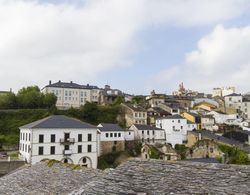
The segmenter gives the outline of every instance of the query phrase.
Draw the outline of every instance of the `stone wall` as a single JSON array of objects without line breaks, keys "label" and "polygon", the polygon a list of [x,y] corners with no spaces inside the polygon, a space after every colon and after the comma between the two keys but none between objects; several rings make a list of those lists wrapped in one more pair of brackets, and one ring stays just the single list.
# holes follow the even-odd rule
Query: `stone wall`
[{"label": "stone wall", "polygon": [[6,175],[7,174],[17,169],[25,164],[25,162],[23,161],[0,161],[0,176]]},{"label": "stone wall", "polygon": [[113,150],[113,146],[115,149],[115,151],[124,151],[125,149],[125,141],[102,141],[101,144],[101,155],[108,154],[106,153],[111,153]]}]

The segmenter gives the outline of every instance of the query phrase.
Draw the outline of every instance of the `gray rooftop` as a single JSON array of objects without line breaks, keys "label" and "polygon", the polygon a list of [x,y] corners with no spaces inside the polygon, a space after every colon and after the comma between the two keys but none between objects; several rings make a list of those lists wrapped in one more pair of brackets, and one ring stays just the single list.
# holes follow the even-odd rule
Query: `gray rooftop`
[{"label": "gray rooftop", "polygon": [[159,119],[185,119],[185,118],[178,114],[174,114],[176,115],[172,115],[164,117],[158,118]]},{"label": "gray rooftop", "polygon": [[101,131],[125,131],[125,130],[121,128],[118,124],[104,123],[102,123],[97,126],[101,126],[100,125],[103,127],[96,127]]},{"label": "gray rooftop", "polygon": [[81,169],[77,169],[73,170],[73,169],[62,164],[56,163],[50,167],[45,162],[41,162],[31,166],[27,166],[9,175],[3,176],[5,177],[0,178],[0,194],[11,195],[41,194],[67,194],[75,190],[80,188],[84,183],[90,182],[96,177],[101,176],[102,172],[98,170],[88,169],[87,168]]},{"label": "gray rooftop", "polygon": [[58,82],[47,85],[46,87],[50,87],[63,88],[81,89],[98,89],[98,87],[96,86],[92,86],[88,84],[86,85],[82,85],[72,82],[64,82],[58,81]]},{"label": "gray rooftop", "polygon": [[89,128],[93,129],[93,128],[97,129],[96,127],[89,124],[76,119],[61,115],[53,115],[40,120],[39,120],[23,126],[19,128],[35,129],[42,128],[40,129],[47,128],[69,128],[73,129],[82,128],[84,129]]},{"label": "gray rooftop", "polygon": [[138,124],[134,124],[135,127],[139,130],[164,130],[162,129],[155,127],[147,125]]},{"label": "gray rooftop", "polygon": [[49,167],[43,163],[39,163],[30,167],[25,168],[9,175],[0,178],[0,194],[16,194],[20,195],[25,194],[76,194],[80,195],[99,194],[104,194],[135,195],[140,193],[149,195],[176,194],[250,194],[250,166],[231,165],[207,163],[201,163],[184,161],[170,162],[166,162],[159,160],[148,160],[133,159],[126,162],[115,169],[108,171],[100,171],[86,168],[73,170],[70,168],[60,164],[56,164],[51,167]]}]

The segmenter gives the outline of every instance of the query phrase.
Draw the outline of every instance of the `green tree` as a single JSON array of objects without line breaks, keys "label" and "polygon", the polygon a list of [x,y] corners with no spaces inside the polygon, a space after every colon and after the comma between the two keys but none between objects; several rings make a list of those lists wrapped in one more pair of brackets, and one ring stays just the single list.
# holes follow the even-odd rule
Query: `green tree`
[{"label": "green tree", "polygon": [[180,156],[182,160],[186,158],[186,154],[187,148],[184,144],[176,144],[175,147],[175,149],[178,155],[180,155]]},{"label": "green tree", "polygon": [[47,94],[43,94],[41,95],[43,102],[43,106],[46,108],[50,108],[56,104],[57,98],[53,93],[49,93]]},{"label": "green tree", "polygon": [[42,96],[39,87],[35,86],[28,86],[30,87],[25,87],[18,91],[17,98],[18,107],[21,108],[41,108],[43,103]]},{"label": "green tree", "polygon": [[5,94],[0,96],[0,109],[11,109],[16,108],[17,104],[17,102],[15,94],[10,92],[10,93]]}]

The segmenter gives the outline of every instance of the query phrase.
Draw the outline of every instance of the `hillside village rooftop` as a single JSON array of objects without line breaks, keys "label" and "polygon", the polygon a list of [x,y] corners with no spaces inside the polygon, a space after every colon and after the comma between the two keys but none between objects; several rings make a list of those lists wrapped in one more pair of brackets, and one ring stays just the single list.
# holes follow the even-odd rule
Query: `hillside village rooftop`
[{"label": "hillside village rooftop", "polygon": [[81,195],[88,194],[129,194],[133,195],[140,194],[145,194],[149,195],[156,194],[241,194],[250,194],[250,166],[231,165],[219,164],[212,164],[182,161],[172,162],[166,162],[159,160],[146,160],[132,159],[113,170],[103,171],[85,168],[81,169],[75,169],[57,162],[50,168],[45,161],[32,166],[24,168],[4,177],[0,178],[0,194],[76,194]]}]

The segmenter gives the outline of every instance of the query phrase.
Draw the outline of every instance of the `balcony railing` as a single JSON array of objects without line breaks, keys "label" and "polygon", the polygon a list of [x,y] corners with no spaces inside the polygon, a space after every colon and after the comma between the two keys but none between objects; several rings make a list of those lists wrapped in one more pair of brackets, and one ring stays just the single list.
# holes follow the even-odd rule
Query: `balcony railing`
[{"label": "balcony railing", "polygon": [[73,138],[66,138],[68,139],[61,138],[60,141],[61,144],[74,144],[75,143],[75,139]]},{"label": "balcony railing", "polygon": [[63,154],[66,156],[69,156],[73,154],[72,150],[63,150]]}]

